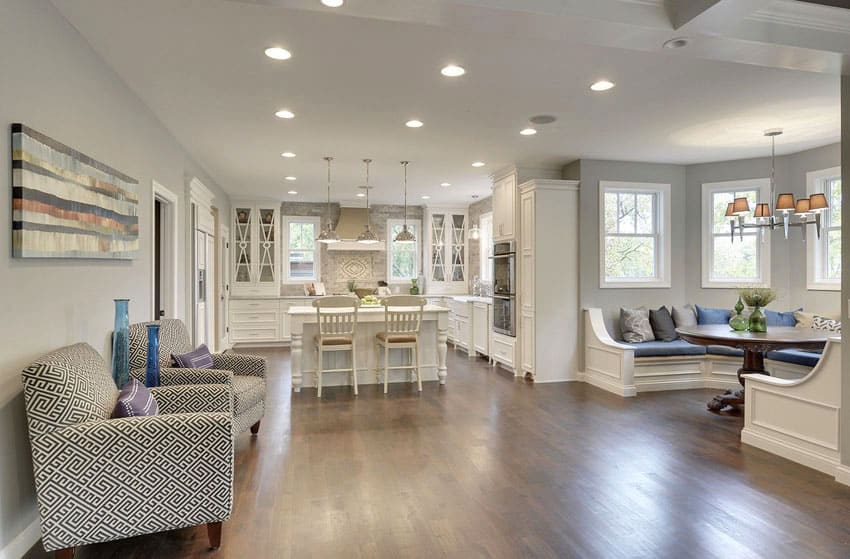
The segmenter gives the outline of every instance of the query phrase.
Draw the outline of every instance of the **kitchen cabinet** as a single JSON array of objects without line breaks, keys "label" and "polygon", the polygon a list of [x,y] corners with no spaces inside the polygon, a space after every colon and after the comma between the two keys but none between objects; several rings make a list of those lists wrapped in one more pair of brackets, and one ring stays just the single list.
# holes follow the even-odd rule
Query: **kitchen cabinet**
[{"label": "kitchen cabinet", "polygon": [[500,364],[513,371],[515,368],[515,347],[516,339],[512,337],[493,332],[492,334],[491,359],[496,363]]},{"label": "kitchen cabinet", "polygon": [[280,316],[279,301],[275,299],[230,299],[230,339],[233,344],[244,343],[277,342],[280,337]]},{"label": "kitchen cabinet", "polygon": [[231,231],[232,235],[231,253],[233,258],[231,292],[234,297],[247,295],[251,296],[264,295],[274,296],[279,293],[280,273],[280,205],[245,203],[234,203]]},{"label": "kitchen cabinet", "polygon": [[484,302],[473,302],[473,317],[472,321],[473,327],[473,341],[474,351],[486,356],[490,356],[490,335],[492,328],[492,305]]},{"label": "kitchen cabinet", "polygon": [[493,181],[493,237],[494,241],[514,240],[516,231],[517,215],[517,172],[512,172]]},{"label": "kitchen cabinet", "polygon": [[468,219],[467,208],[442,208],[428,207],[426,211],[425,244],[425,268],[427,289],[429,293],[442,294],[460,294],[468,292]]}]

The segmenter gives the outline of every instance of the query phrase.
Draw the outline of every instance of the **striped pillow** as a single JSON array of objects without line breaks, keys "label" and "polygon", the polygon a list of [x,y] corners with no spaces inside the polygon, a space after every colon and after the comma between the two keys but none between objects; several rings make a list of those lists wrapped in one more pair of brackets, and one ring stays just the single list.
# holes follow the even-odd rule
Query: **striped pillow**
[{"label": "striped pillow", "polygon": [[114,418],[120,418],[157,415],[158,411],[158,406],[150,390],[137,380],[131,377],[131,378],[120,392],[111,417]]},{"label": "striped pillow", "polygon": [[208,348],[204,343],[195,350],[186,354],[176,355],[171,355],[178,368],[213,368],[213,361],[212,356]]}]

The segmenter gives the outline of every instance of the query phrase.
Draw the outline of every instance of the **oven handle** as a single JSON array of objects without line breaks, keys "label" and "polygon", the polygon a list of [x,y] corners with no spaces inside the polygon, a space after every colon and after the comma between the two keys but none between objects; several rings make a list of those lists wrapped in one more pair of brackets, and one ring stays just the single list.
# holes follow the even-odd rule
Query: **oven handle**
[{"label": "oven handle", "polygon": [[513,294],[493,294],[493,298],[504,300],[508,300],[515,299],[515,295]]},{"label": "oven handle", "polygon": [[511,258],[515,257],[516,252],[513,252],[509,253],[505,253],[497,255],[490,256],[489,258],[492,259],[498,259]]}]

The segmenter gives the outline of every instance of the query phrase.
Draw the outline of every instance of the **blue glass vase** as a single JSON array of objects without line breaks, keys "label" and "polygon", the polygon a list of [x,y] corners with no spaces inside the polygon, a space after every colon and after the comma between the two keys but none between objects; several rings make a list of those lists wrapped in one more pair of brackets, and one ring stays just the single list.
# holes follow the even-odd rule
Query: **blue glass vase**
[{"label": "blue glass vase", "polygon": [[114,299],[115,313],[112,346],[112,375],[116,385],[120,390],[129,380],[129,340],[128,336],[129,320],[128,311],[129,299]]},{"label": "blue glass vase", "polygon": [[148,337],[145,385],[150,388],[160,386],[159,345],[159,324],[148,324],[147,329]]}]

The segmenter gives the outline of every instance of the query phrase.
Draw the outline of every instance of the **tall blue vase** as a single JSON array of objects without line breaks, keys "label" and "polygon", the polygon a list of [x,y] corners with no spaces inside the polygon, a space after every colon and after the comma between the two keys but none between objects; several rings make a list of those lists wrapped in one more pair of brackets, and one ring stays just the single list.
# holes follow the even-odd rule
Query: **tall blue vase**
[{"label": "tall blue vase", "polygon": [[116,385],[120,389],[129,381],[129,341],[128,334],[129,322],[128,309],[129,299],[114,299],[115,313],[112,346],[112,375]]},{"label": "tall blue vase", "polygon": [[150,388],[160,386],[159,344],[159,324],[147,324],[148,339],[146,368],[145,385]]}]

